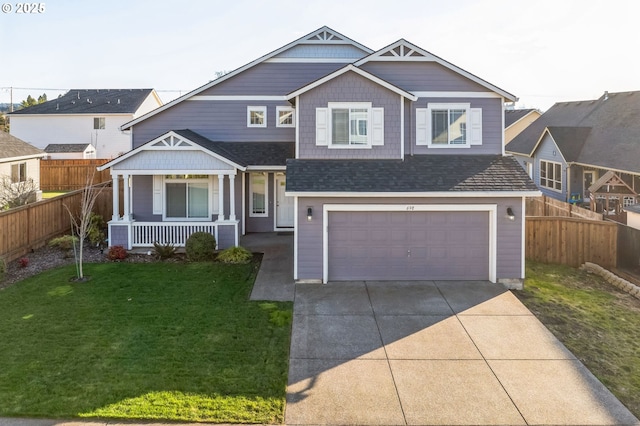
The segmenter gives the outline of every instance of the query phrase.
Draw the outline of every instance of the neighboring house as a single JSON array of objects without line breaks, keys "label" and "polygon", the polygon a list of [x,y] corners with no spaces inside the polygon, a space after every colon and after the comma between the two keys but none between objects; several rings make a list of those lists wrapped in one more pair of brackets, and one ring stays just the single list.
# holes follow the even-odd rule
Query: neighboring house
[{"label": "neighboring house", "polygon": [[11,126],[10,130],[11,134],[43,150],[49,145],[78,145],[74,151],[65,153],[57,152],[56,159],[77,159],[80,147],[90,144],[94,147],[95,154],[92,158],[110,159],[129,151],[131,140],[130,134],[119,129],[122,125],[162,105],[161,100],[153,89],[73,89],[59,98],[10,113]]},{"label": "neighboring house", "polygon": [[[132,132],[133,150],[99,168],[110,168],[116,190],[124,182],[124,217],[115,215],[109,223],[110,245],[147,248],[157,241],[182,245],[194,230],[215,233],[219,249],[237,245],[241,234],[253,232],[294,231],[294,278],[299,281],[469,279],[498,281],[520,285],[524,274],[524,198],[541,194],[512,156],[504,156],[504,101],[515,101],[515,96],[403,39],[376,52],[325,26],[122,126]],[[114,197],[114,211],[119,211],[118,197]]]},{"label": "neighboring house", "polygon": [[513,138],[522,132],[527,127],[541,116],[541,112],[536,109],[514,109],[510,110],[505,110],[505,144],[509,144]]},{"label": "neighboring house", "polygon": [[637,204],[625,207],[624,210],[627,214],[627,225],[636,229],[640,229],[640,204]]},{"label": "neighboring house", "polygon": [[[40,176],[40,160],[47,155],[45,152],[3,131],[0,131],[0,180],[9,177],[14,185],[32,179],[35,183],[37,188],[39,188]],[[41,191],[38,190],[36,194],[36,200],[41,199]]]},{"label": "neighboring house", "polygon": [[510,142],[505,151],[514,155],[538,185],[544,194],[562,201],[590,203],[592,209],[609,214],[618,215],[624,206],[629,206],[640,202],[640,98],[640,92],[606,93],[597,100],[557,103]]},{"label": "neighboring house", "polygon": [[96,159],[96,152],[94,146],[90,144],[49,144],[43,149],[47,154],[47,158],[52,160],[65,159]]}]

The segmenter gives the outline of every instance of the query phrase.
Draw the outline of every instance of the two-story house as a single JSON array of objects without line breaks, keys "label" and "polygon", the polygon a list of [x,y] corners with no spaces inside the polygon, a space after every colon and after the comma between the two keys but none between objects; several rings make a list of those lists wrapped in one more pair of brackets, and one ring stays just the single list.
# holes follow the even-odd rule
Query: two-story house
[{"label": "two-story house", "polygon": [[[238,244],[242,233],[292,230],[294,234],[294,276],[297,281],[471,279],[498,281],[518,285],[524,276],[524,197],[540,193],[514,158],[504,156],[504,102],[516,100],[515,96],[403,39],[376,52],[325,26],[122,126],[132,132],[133,150],[101,167],[110,168],[115,188],[124,182],[124,216],[114,215],[109,224],[110,244],[128,247],[150,246],[157,241],[181,245],[194,230],[215,233],[220,249]],[[114,197],[115,211],[119,211],[118,198]]]},{"label": "two-story house", "polygon": [[162,105],[161,101],[154,89],[74,89],[55,99],[10,113],[11,126],[9,133],[45,151],[50,159],[84,159],[88,158],[111,159],[131,150],[131,138],[129,133],[121,130],[122,125]]}]

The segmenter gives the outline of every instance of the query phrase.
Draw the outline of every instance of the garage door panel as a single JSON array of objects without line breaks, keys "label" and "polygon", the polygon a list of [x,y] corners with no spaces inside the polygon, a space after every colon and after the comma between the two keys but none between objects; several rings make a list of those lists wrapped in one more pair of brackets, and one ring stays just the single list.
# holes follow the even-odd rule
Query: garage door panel
[{"label": "garage door panel", "polygon": [[489,251],[488,212],[443,212],[439,211],[423,212],[329,212],[329,280],[372,280],[489,279]]}]

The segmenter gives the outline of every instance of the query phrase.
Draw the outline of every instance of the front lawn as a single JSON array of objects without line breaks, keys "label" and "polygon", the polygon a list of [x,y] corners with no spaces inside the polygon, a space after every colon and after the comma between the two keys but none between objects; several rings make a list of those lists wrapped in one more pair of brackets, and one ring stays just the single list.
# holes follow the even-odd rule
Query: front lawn
[{"label": "front lawn", "polygon": [[577,357],[586,365],[588,369],[602,381],[635,416],[640,417],[640,300],[620,291],[597,276],[580,270],[564,266],[539,264],[528,261],[524,291],[514,292],[520,299],[562,342]]},{"label": "front lawn", "polygon": [[83,284],[68,281],[75,273],[74,267],[63,267],[46,272],[0,291],[0,416],[74,417],[120,418],[218,422],[277,423],[283,422],[292,303],[249,302],[248,296],[256,274],[257,265],[224,265],[212,263],[105,263],[86,265],[85,270],[91,280]]}]

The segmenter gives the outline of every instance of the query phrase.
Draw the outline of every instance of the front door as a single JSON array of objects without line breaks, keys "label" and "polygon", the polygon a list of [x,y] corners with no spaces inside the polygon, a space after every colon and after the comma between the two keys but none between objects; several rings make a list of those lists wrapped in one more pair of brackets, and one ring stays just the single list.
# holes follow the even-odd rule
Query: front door
[{"label": "front door", "polygon": [[586,169],[583,173],[583,198],[588,200],[590,196],[588,189],[594,182],[595,176],[595,171],[591,170],[592,171],[586,171]]},{"label": "front door", "polygon": [[289,228],[294,226],[294,204],[293,197],[289,197],[285,196],[286,184],[286,176],[282,174],[277,174],[275,179],[276,189],[276,228]]}]

